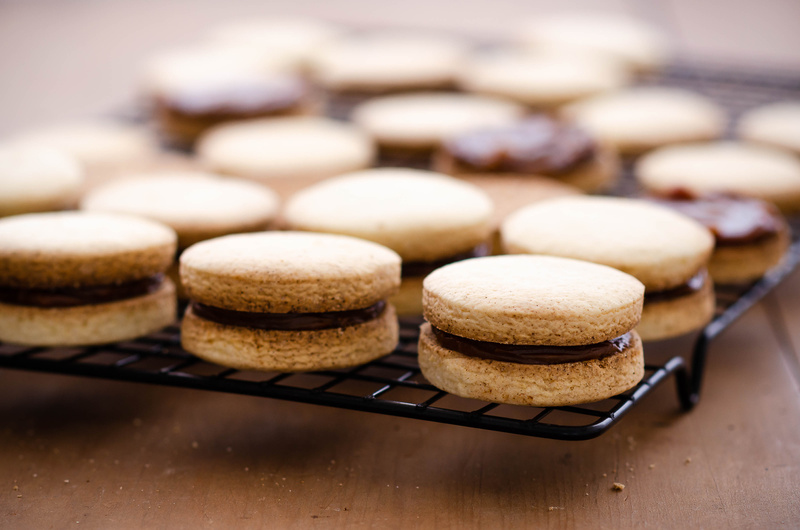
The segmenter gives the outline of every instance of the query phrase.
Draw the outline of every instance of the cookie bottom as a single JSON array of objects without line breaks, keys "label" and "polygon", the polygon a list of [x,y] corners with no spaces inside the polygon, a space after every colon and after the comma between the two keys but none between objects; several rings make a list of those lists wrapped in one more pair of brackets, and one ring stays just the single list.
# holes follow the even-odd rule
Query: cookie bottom
[{"label": "cookie bottom", "polygon": [[309,331],[289,331],[267,330],[221,324],[204,319],[195,315],[190,306],[184,317],[181,330],[181,340],[183,348],[199,357],[214,363],[239,369],[286,372],[314,371],[356,366],[388,354],[394,349],[398,341],[398,325],[395,310],[391,304],[387,304],[386,308],[379,318],[355,326]]},{"label": "cookie bottom", "polygon": [[646,294],[641,320],[636,330],[644,341],[660,340],[679,336],[703,327],[713,318],[715,307],[715,299],[713,287],[713,282],[709,279],[699,291],[669,300],[648,303]]},{"label": "cookie bottom", "polygon": [[176,304],[175,285],[166,278],[158,290],[147,295],[109,303],[57,308],[32,307],[0,303],[0,341],[33,346],[88,346],[129,340],[155,332],[174,322],[176,314]]},{"label": "cookie bottom", "polygon": [[709,265],[709,271],[714,281],[719,284],[727,284],[744,283],[758,279],[781,262],[790,244],[788,228],[776,234],[751,244],[716,247],[712,255]]},{"label": "cookie bottom", "polygon": [[419,347],[419,361],[424,377],[436,387],[458,396],[492,402],[543,407],[573,405],[603,400],[634,387],[644,377],[644,364],[642,344],[638,335],[633,331],[631,345],[622,352],[601,359],[550,365],[532,365],[495,361],[471,357],[442,347],[433,335],[430,324],[425,323],[421,328]]}]

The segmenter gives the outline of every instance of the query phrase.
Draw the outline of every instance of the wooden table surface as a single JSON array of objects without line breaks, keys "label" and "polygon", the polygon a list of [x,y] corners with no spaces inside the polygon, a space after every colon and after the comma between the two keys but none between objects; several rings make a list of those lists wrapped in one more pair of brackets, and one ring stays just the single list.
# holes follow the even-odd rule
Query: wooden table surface
[{"label": "wooden table surface", "polygon": [[[778,294],[770,296],[712,344],[701,404],[689,414],[680,413],[671,381],[659,388],[608,434],[587,442],[552,441],[264,399],[4,370],[0,372],[0,528],[25,528],[340,527],[446,528],[551,527],[763,528],[800,526],[800,313],[800,275],[795,274]],[[101,113],[130,102],[135,65],[149,50],[186,41],[223,16],[269,12],[269,2],[69,2],[13,2],[0,4],[0,134],[42,123]],[[787,0],[744,2],[674,0],[659,2],[602,2],[610,9],[631,11],[660,21],[678,38],[683,55],[800,68],[800,4]],[[292,12],[323,15],[357,24],[412,24],[425,9],[448,14],[455,2],[408,1],[382,4],[353,0],[321,3],[294,1]],[[500,36],[521,13],[535,14],[545,2],[487,1],[458,5],[458,17],[423,17],[422,24]],[[687,346],[681,342],[647,350],[649,357]],[[611,489],[614,481],[625,484],[623,492]]]}]

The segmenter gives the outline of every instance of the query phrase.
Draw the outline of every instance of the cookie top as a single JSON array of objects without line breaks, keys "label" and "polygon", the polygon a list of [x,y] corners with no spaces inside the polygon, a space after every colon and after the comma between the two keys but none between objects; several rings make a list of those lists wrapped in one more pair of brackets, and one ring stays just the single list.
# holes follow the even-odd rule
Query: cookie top
[{"label": "cookie top", "polygon": [[762,199],[775,203],[783,210],[796,210],[800,208],[800,161],[787,151],[769,147],[732,142],[715,142],[717,143],[682,145],[662,148],[647,155],[638,161],[635,170],[636,176],[644,187],[657,193],[667,193],[679,187],[695,194],[714,192],[728,192]]},{"label": "cookie top", "polygon": [[507,125],[512,123],[524,114],[524,108],[514,103],[485,96],[429,92],[375,98],[359,105],[355,108],[352,117],[353,121],[373,136],[378,143],[385,146],[416,148],[432,148],[438,146],[446,139],[454,135],[475,129]]},{"label": "cookie top", "polygon": [[434,326],[452,334],[471,339],[498,343],[565,346],[594,344],[618,337],[633,329],[640,320],[645,287],[632,276],[606,266],[576,260],[545,256],[494,256],[467,260],[451,264],[434,271],[424,280],[423,289],[424,316]]},{"label": "cookie top", "polygon": [[261,233],[231,235],[198,243],[185,251],[180,260],[181,280],[190,299],[210,306],[239,311],[282,313],[295,312],[327,312],[366,308],[396,292],[400,282],[400,257],[389,249],[371,242],[345,236],[296,232],[265,232]]},{"label": "cookie top", "polygon": [[792,151],[796,154],[800,154],[800,101],[784,101],[753,109],[747,112],[741,117],[737,127],[737,133],[739,137],[745,140],[784,148]]},{"label": "cookie top", "polygon": [[319,20],[290,17],[251,18],[228,22],[214,28],[210,34],[211,40],[218,43],[237,44],[249,47],[265,55],[282,57],[295,67],[305,67],[313,52],[341,35],[343,30],[333,24]]},{"label": "cookie top", "polygon": [[519,39],[523,44],[535,49],[554,49],[586,52],[606,55],[624,62],[628,67],[638,71],[648,71],[657,69],[667,62],[672,54],[671,46],[668,38],[661,31],[641,20],[621,15],[573,12],[540,17],[523,25],[519,33]]},{"label": "cookie top", "polygon": [[44,147],[38,147],[32,145],[0,145],[0,217],[28,213],[63,209],[73,204],[77,199],[80,188],[84,180],[83,170],[75,159],[64,152]]},{"label": "cookie top", "polygon": [[150,218],[170,226],[178,233],[178,248],[185,248],[199,241],[232,233],[264,230],[277,215],[279,204],[278,196],[267,187],[255,182],[232,178],[224,178],[210,173],[188,172],[151,173],[113,182],[92,191],[83,198],[81,205],[82,210],[124,213]]},{"label": "cookie top", "polygon": [[545,52],[522,54],[524,53],[501,53],[487,54],[470,62],[460,74],[459,83],[465,90],[489,95],[505,97],[531,107],[546,108],[557,106],[624,86],[628,78],[627,70],[615,61],[585,55]]},{"label": "cookie top", "polygon": [[11,139],[12,142],[50,147],[65,152],[79,161],[87,172],[117,171],[131,166],[140,167],[145,163],[155,158],[158,150],[154,139],[142,128],[113,121],[96,121],[79,123],[55,125],[29,131]]},{"label": "cookie top", "polygon": [[364,171],[333,178],[303,190],[290,199],[285,208],[284,217],[289,227],[302,230],[344,234],[377,242],[394,250],[406,261],[432,261],[465,252],[486,241],[490,234],[493,205],[488,196],[475,186],[435,172],[396,168],[384,168]]},{"label": "cookie top", "polygon": [[572,118],[592,132],[601,140],[615,146],[623,153],[636,153],[668,144],[715,139],[722,133],[726,122],[725,112],[712,101],[704,96],[677,88],[655,87],[635,87],[590,98],[567,106],[563,111],[566,116]]},{"label": "cookie top", "polygon": [[613,267],[636,277],[651,291],[665,290],[683,284],[707,264],[714,245],[714,238],[705,227],[688,217],[656,204],[633,199],[604,197],[580,197],[576,196],[543,201],[526,207],[509,216],[502,226],[502,237],[505,248],[513,253],[545,254],[585,260]]},{"label": "cookie top", "polygon": [[228,174],[253,178],[325,177],[365,168],[371,163],[375,152],[373,143],[367,135],[351,125],[324,118],[305,117],[250,120],[221,125],[213,128],[201,138],[196,150],[202,162],[213,170]]},{"label": "cookie top", "polygon": [[451,85],[468,50],[464,42],[454,37],[395,31],[383,31],[342,39],[322,48],[312,57],[312,71],[316,80],[327,89],[378,92],[401,90],[436,88]]},{"label": "cookie top", "polygon": [[75,212],[57,212],[55,213],[29,214],[0,219],[0,285],[29,288],[77,287],[117,284],[142,279],[164,272],[174,259],[177,237],[172,229],[155,221],[119,214]]}]

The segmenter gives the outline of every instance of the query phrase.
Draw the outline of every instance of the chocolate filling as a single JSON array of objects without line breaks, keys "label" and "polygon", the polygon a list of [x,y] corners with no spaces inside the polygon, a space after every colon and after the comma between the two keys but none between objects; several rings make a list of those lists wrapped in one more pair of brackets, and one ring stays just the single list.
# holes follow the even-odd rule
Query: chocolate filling
[{"label": "chocolate filling", "polygon": [[34,289],[0,286],[0,302],[15,305],[37,307],[70,307],[86,305],[108,303],[143,296],[157,291],[162,285],[164,278],[163,273],[154,276],[135,281],[118,284],[96,286],[74,287],[64,287],[48,289]]},{"label": "chocolate filling", "polygon": [[673,209],[696,220],[708,228],[714,234],[717,246],[732,246],[752,244],[776,235],[782,230],[784,225],[781,215],[775,206],[769,203],[756,199],[724,194],[712,194],[696,196],[685,190],[676,189],[662,197],[650,199],[657,203]]},{"label": "chocolate filling", "polygon": [[645,292],[644,303],[664,302],[695,293],[701,290],[706,284],[708,280],[708,274],[707,269],[702,269],[685,283],[673,288],[661,291]]},{"label": "chocolate filling", "polygon": [[467,251],[434,261],[423,261],[403,262],[401,266],[401,277],[424,277],[440,267],[459,261],[476,257],[483,257],[489,255],[491,249],[489,243],[483,243]]},{"label": "chocolate filling", "polygon": [[217,87],[205,87],[201,86],[191,89],[186,89],[177,94],[158,98],[156,104],[162,112],[177,117],[202,118],[212,122],[262,116],[285,111],[299,105],[307,98],[309,91],[307,84],[299,78],[288,76],[277,76],[272,78],[258,79]]},{"label": "chocolate filling", "polygon": [[548,175],[556,175],[568,172],[574,169],[580,164],[592,158],[596,153],[596,144],[589,134],[575,125],[558,121],[545,115],[536,115],[511,126],[498,128],[478,130],[455,137],[444,144],[445,153],[450,155],[456,164],[466,169],[487,172],[509,172]]},{"label": "chocolate filling", "polygon": [[364,323],[379,318],[386,306],[386,301],[379,301],[374,305],[361,309],[332,312],[312,313],[268,313],[248,312],[225,309],[206,305],[195,302],[191,303],[192,312],[197,316],[210,321],[225,325],[244,327],[268,330],[291,331],[311,331],[338,328],[344,328]]},{"label": "chocolate filling", "polygon": [[622,352],[630,346],[632,339],[631,332],[610,340],[590,345],[570,346],[553,346],[504,344],[470,339],[451,334],[435,327],[431,327],[437,341],[444,348],[472,357],[496,361],[538,365],[549,365],[600,359]]}]

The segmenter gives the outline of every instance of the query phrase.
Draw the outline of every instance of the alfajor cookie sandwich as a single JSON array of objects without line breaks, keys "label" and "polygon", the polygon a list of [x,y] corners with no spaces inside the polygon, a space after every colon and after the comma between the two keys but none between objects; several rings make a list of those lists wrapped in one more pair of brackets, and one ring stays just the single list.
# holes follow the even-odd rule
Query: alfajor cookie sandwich
[{"label": "alfajor cookie sandwich", "polygon": [[304,79],[276,60],[272,65],[259,53],[246,46],[206,46],[166,52],[151,59],[143,73],[142,88],[161,131],[170,140],[180,145],[190,145],[205,131],[218,124],[247,119],[316,113],[318,106],[309,85]]},{"label": "alfajor cookie sandwich", "polygon": [[800,156],[800,101],[794,100],[774,103],[749,110],[740,117],[736,130],[738,137],[746,141],[786,149]]},{"label": "alfajor cookie sandwich", "polygon": [[0,217],[28,213],[62,210],[72,207],[76,204],[84,178],[84,172],[78,161],[66,153],[54,149],[32,145],[19,145],[5,144],[0,146]]},{"label": "alfajor cookie sandwich", "polygon": [[544,256],[496,256],[467,260],[440,268],[426,278],[424,284],[424,315],[428,322],[422,326],[419,344],[419,363],[425,378],[438,388],[459,396],[500,403],[536,406],[563,406],[602,400],[632,388],[642,379],[644,372],[642,342],[634,329],[641,316],[644,286],[628,274],[601,265],[568,259]]},{"label": "alfajor cookie sandwich", "polygon": [[126,215],[74,212],[17,215],[0,220],[0,341],[20,344],[46,346],[67,346],[101,344],[131,339],[154,332],[174,322],[176,309],[175,287],[164,273],[174,258],[177,236],[169,227],[153,221]]},{"label": "alfajor cookie sandwich", "polygon": [[702,143],[664,147],[642,157],[635,166],[635,175],[639,182],[647,191],[657,194],[668,193],[676,188],[685,190],[696,195],[708,193],[726,193],[755,198],[771,202],[787,213],[800,211],[800,161],[788,151],[763,145],[725,141],[725,142]]},{"label": "alfajor cookie sandwich", "polygon": [[[178,237],[178,256],[188,247],[200,241],[235,233],[263,231],[270,227],[277,215],[280,202],[276,194],[262,184],[248,180],[225,177],[206,172],[157,172],[132,176],[95,189],[81,200],[81,209],[88,211],[122,213],[140,216],[158,221],[174,229]],[[177,264],[170,268],[170,276],[179,288],[179,295],[183,295],[179,282]]]},{"label": "alfajor cookie sandwich", "polygon": [[708,228],[714,234],[715,246],[709,265],[709,273],[716,284],[732,284],[749,282],[759,278],[782,261],[790,244],[790,230],[785,218],[773,204],[757,199],[727,194],[708,194],[696,196],[683,190],[675,190],[671,193],[649,199],[660,205],[668,207],[694,219]]},{"label": "alfajor cookie sandwich", "polygon": [[322,370],[357,365],[390,353],[398,341],[398,323],[392,305],[385,300],[397,291],[400,280],[400,258],[396,253],[377,244],[344,236],[290,232],[229,235],[199,243],[186,250],[181,257],[181,279],[191,301],[182,323],[182,345],[188,351],[206,360],[234,368],[289,372]]},{"label": "alfajor cookie sandwich", "polygon": [[302,191],[289,200],[284,211],[284,220],[291,229],[349,235],[382,244],[398,253],[403,261],[402,269],[403,281],[399,292],[392,300],[400,315],[420,315],[422,279],[434,269],[454,261],[487,254],[489,250],[488,240],[492,231],[492,202],[481,190],[465,182],[438,173],[409,169],[385,168],[359,172],[333,178]]},{"label": "alfajor cookie sandwich", "polygon": [[531,116],[509,125],[481,128],[465,132],[446,139],[434,158],[434,166],[436,170],[461,178],[488,175],[498,178],[536,176],[550,177],[588,192],[593,192],[609,188],[617,179],[619,170],[618,159],[614,151],[602,145],[585,130],[574,124],[556,119],[544,114]]},{"label": "alfajor cookie sandwich", "polygon": [[567,197],[540,202],[526,207],[511,215],[503,224],[501,234],[506,252],[550,255],[585,260],[613,267],[636,277],[646,288],[642,318],[637,330],[644,340],[656,340],[677,336],[702,327],[711,320],[715,305],[713,287],[707,268],[714,245],[714,238],[708,229],[693,219],[664,207],[641,200],[605,197]]}]

